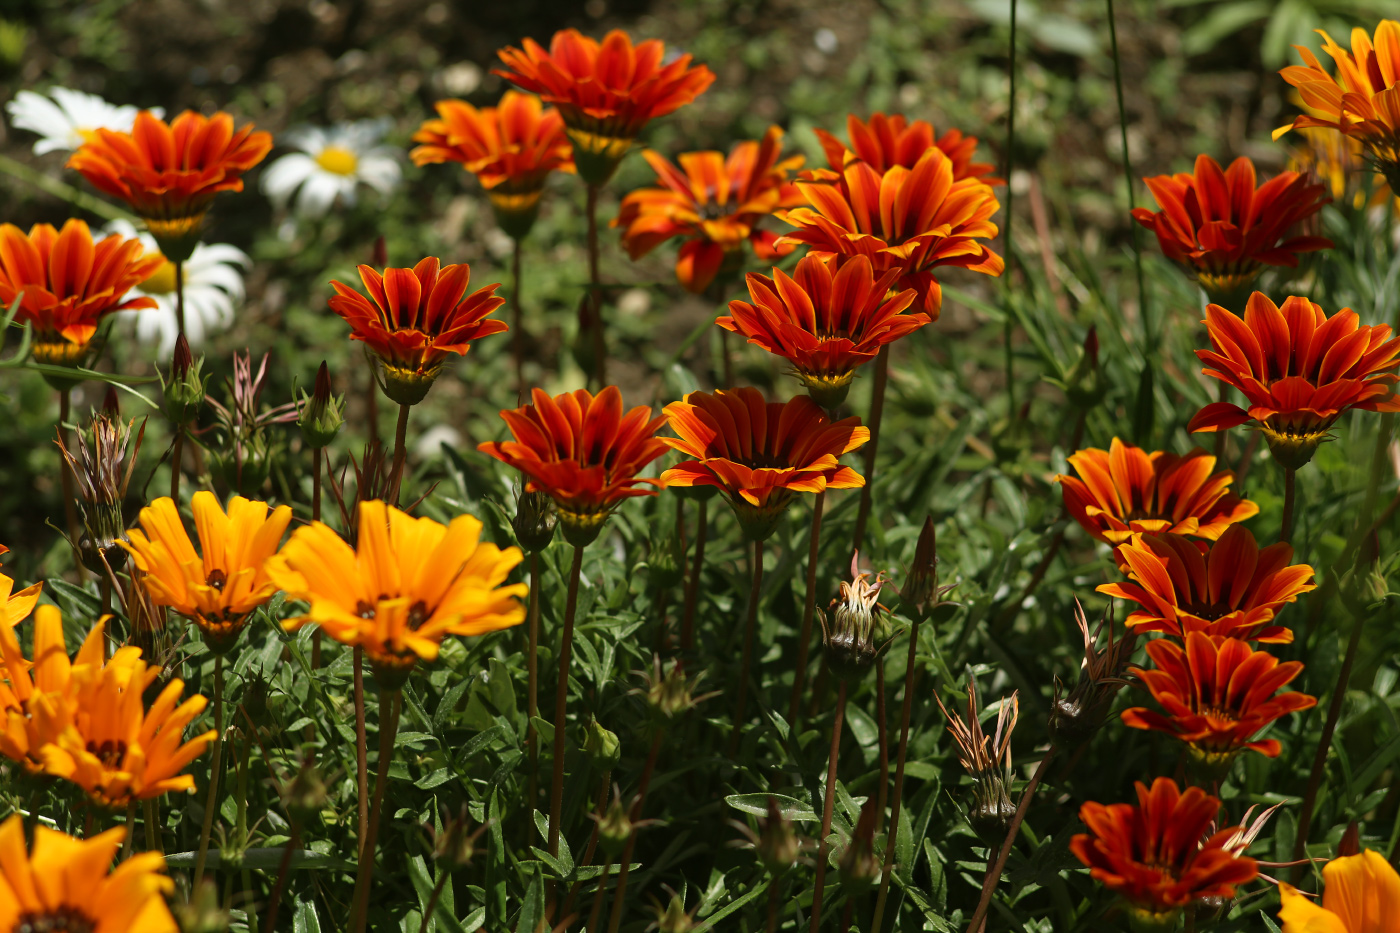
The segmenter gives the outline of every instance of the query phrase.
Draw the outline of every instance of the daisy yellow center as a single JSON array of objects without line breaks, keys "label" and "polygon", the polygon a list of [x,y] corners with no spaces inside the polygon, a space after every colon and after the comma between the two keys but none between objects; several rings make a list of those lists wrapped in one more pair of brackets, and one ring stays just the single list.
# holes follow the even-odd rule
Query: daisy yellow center
[{"label": "daisy yellow center", "polygon": [[356,171],[358,166],[358,156],[352,151],[344,147],[328,146],[321,151],[315,158],[316,163],[324,170],[333,174],[347,176],[353,175]]},{"label": "daisy yellow center", "polygon": [[176,287],[175,265],[166,259],[150,277],[140,284],[140,289],[149,294],[170,294],[174,292]]},{"label": "daisy yellow center", "polygon": [[93,142],[97,137],[97,132],[93,129],[81,127],[76,127],[75,132],[86,142]]}]

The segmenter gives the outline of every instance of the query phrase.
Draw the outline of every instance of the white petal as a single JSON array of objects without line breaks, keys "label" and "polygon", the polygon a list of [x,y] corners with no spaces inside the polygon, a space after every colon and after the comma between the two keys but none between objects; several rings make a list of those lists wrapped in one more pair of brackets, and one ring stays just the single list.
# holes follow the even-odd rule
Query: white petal
[{"label": "white petal", "polygon": [[326,134],[320,128],[309,126],[300,126],[289,130],[280,137],[279,142],[287,146],[297,148],[312,156],[318,155],[327,145]]},{"label": "white petal", "polygon": [[376,157],[366,156],[360,161],[358,174],[361,180],[383,194],[388,194],[397,186],[402,177],[402,170],[399,162],[390,156]]},{"label": "white petal", "polygon": [[300,216],[314,218],[323,216],[334,202],[337,196],[345,193],[347,183],[352,193],[354,180],[348,177],[319,172],[310,177],[300,191],[296,205],[296,211]]},{"label": "white petal", "polygon": [[319,168],[313,159],[301,153],[294,153],[283,156],[272,163],[262,174],[261,187],[270,198],[280,206],[284,205],[295,190],[314,174],[318,172]]}]

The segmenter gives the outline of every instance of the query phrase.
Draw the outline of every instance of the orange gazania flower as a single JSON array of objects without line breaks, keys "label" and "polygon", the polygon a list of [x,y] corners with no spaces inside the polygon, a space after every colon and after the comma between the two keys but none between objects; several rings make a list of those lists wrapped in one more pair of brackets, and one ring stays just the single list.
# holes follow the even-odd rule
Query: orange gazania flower
[{"label": "orange gazania flower", "polygon": [[1393,339],[1388,325],[1363,326],[1358,315],[1348,307],[1328,317],[1319,305],[1296,295],[1277,307],[1263,292],[1252,293],[1243,319],[1217,304],[1207,305],[1205,320],[1214,350],[1196,350],[1198,358],[1213,367],[1202,371],[1240,390],[1250,403],[1247,410],[1226,402],[1209,403],[1189,422],[1188,431],[1217,431],[1253,421],[1263,431],[1273,453],[1283,466],[1295,469],[1307,463],[1340,415],[1353,408],[1375,411],[1400,411],[1400,398],[1390,387],[1399,377],[1391,371],[1400,365],[1400,339]]},{"label": "orange gazania flower", "polygon": [[1265,265],[1297,267],[1299,254],[1333,247],[1330,239],[1297,234],[1295,227],[1329,203],[1325,186],[1295,172],[1285,171],[1257,187],[1255,167],[1248,158],[1238,158],[1224,171],[1211,156],[1198,155],[1193,172],[1144,178],[1161,209],[1156,213],[1147,208],[1134,208],[1133,217],[1143,226],[1153,231],[1164,254],[1190,274],[1213,300],[1233,299],[1256,278]]},{"label": "orange gazania flower", "polygon": [[1147,929],[1172,929],[1171,920],[1180,908],[1204,897],[1233,898],[1236,886],[1252,881],[1258,874],[1255,860],[1238,854],[1227,844],[1239,827],[1228,827],[1206,837],[1220,808],[1220,800],[1197,787],[1190,787],[1183,793],[1170,778],[1158,777],[1150,788],[1137,781],[1138,805],[1084,803],[1079,816],[1090,832],[1072,838],[1069,848],[1091,871],[1091,876],[1127,900],[1133,919]]},{"label": "orange gazania flower", "polygon": [[852,159],[839,171],[819,169],[802,172],[796,185],[811,206],[776,213],[779,218],[798,228],[778,241],[808,244],[815,255],[867,255],[877,273],[899,270],[898,288],[915,288],[921,309],[936,319],[941,307],[941,288],[932,271],[941,266],[961,267],[991,275],[1001,275],[1004,261],[983,242],[996,236],[999,229],[990,219],[1000,207],[991,187],[976,178],[955,179],[953,160],[937,147],[927,150],[911,168],[895,164],[882,174],[863,161]]},{"label": "orange gazania flower", "polygon": [[808,396],[798,396],[785,403],[768,403],[757,389],[745,387],[712,393],[694,392],[664,408],[669,425],[680,437],[664,439],[665,444],[691,458],[665,471],[661,479],[667,486],[704,486],[717,488],[727,495],[743,528],[751,540],[763,540],[771,534],[795,493],[863,487],[864,479],[852,469],[841,465],[837,458],[867,443],[870,432],[854,417],[831,423],[823,409]]},{"label": "orange gazania flower", "polygon": [[476,108],[461,99],[439,100],[434,106],[440,118],[425,121],[412,138],[419,144],[410,154],[415,165],[458,162],[478,178],[492,204],[499,224],[512,236],[520,240],[534,223],[545,181],[552,170],[575,172],[571,148],[558,110],[545,109],[537,96],[507,89],[497,107]]},{"label": "orange gazania flower", "polygon": [[227,514],[213,493],[202,489],[193,495],[191,503],[201,549],[197,553],[173,501],[164,496],[140,511],[141,529],[132,529],[121,546],[131,554],[142,575],[141,581],[157,606],[167,606],[196,623],[211,650],[224,653],[234,647],[252,612],[278,591],[264,565],[276,551],[291,518],[291,509],[284,505],[269,512],[268,504],[235,496],[229,500]]},{"label": "orange gazania flower", "polygon": [[1394,188],[1400,188],[1400,22],[1383,19],[1375,30],[1374,45],[1364,29],[1357,28],[1352,31],[1352,51],[1340,47],[1324,30],[1316,30],[1324,39],[1323,49],[1337,65],[1337,76],[1330,75],[1310,49],[1295,45],[1306,65],[1285,67],[1280,73],[1288,83],[1298,88],[1304,107],[1310,111],[1274,133],[1276,139],[1290,129],[1313,127],[1333,129],[1360,141]]},{"label": "orange gazania flower", "polygon": [[1144,633],[1158,631],[1183,639],[1190,632],[1275,643],[1292,642],[1292,631],[1270,623],[1284,604],[1313,589],[1313,568],[1305,564],[1291,564],[1294,549],[1284,541],[1260,549],[1252,533],[1241,524],[1232,524],[1211,545],[1176,534],[1135,534],[1116,551],[1120,567],[1129,577],[1127,582],[1100,585],[1096,591],[1138,603],[1140,607],[1129,615],[1125,624]]},{"label": "orange gazania flower", "polygon": [[887,115],[877,111],[867,123],[850,113],[847,118],[847,131],[851,141],[848,147],[831,134],[821,129],[814,130],[827,156],[829,167],[838,171],[846,164],[848,151],[882,174],[896,164],[912,169],[928,149],[936,147],[941,150],[952,160],[954,179],[976,178],[990,185],[1004,184],[1003,180],[990,175],[995,169],[991,164],[974,162],[978,139],[953,128],[937,138],[932,124],[922,120],[909,121],[901,114]]},{"label": "orange gazania flower", "polygon": [[1114,438],[1108,451],[1096,448],[1081,449],[1067,459],[1079,477],[1057,475],[1067,511],[1093,538],[1116,546],[1127,541],[1134,532],[1170,532],[1214,540],[1231,524],[1243,521],[1258,513],[1258,505],[1228,492],[1235,475],[1230,471],[1213,472],[1217,459],[1198,447],[1183,457],[1164,451],[1149,452]]},{"label": "orange gazania flower", "polygon": [[1287,882],[1279,885],[1282,902],[1279,918],[1283,922],[1282,933],[1400,933],[1400,876],[1381,854],[1369,849],[1358,854],[1332,859],[1322,870],[1325,886],[1321,905],[1316,904]]},{"label": "orange gazania flower", "polygon": [[16,813],[0,825],[0,929],[8,931],[52,931],[56,933],[180,933],[164,898],[173,892],[174,884],[165,874],[164,856],[157,852],[139,853],[111,868],[129,828],[119,827],[84,840],[36,824],[32,850],[27,850],[22,818]]},{"label": "orange gazania flower", "polygon": [[[43,770],[42,750],[71,722],[73,710],[73,668],[95,670],[103,664],[104,623],[100,622],[93,627],[76,655],[70,660],[66,646],[61,615],[56,606],[44,605],[34,611],[33,660],[25,660],[11,620],[0,623],[0,675],[5,680],[0,685],[0,715],[5,716],[0,736],[0,753],[35,773]],[[50,703],[41,709],[35,698],[42,696],[50,698]]]},{"label": "orange gazania flower", "polygon": [[412,268],[386,268],[382,275],[366,264],[357,267],[369,298],[337,280],[330,282],[337,294],[329,299],[329,306],[352,326],[351,339],[364,342],[382,363],[385,393],[396,403],[412,405],[422,400],[451,354],[464,355],[476,339],[509,330],[507,323],[489,318],[505,301],[494,293],[499,284],[491,284],[467,295],[471,268],[465,263],[441,267],[439,258],[427,257]]},{"label": "orange gazania flower", "polygon": [[727,158],[718,151],[681,153],[678,168],[652,149],[642,153],[664,187],[639,189],[625,196],[612,226],[623,228],[622,241],[632,259],[636,260],[673,236],[685,238],[676,262],[676,277],[688,291],[702,294],[723,268],[741,263],[743,243],[749,242],[758,258],[770,261],[792,250],[775,246],[776,234],[756,228],[759,221],[779,208],[794,207],[803,202],[788,177],[804,162],[800,155],[780,160],[782,129],[772,126],[761,141],[738,142]]},{"label": "orange gazania flower", "polygon": [[27,235],[13,224],[0,224],[0,305],[7,307],[22,295],[16,319],[30,324],[34,334],[33,355],[40,363],[75,366],[85,357],[100,320],[112,312],[157,307],[153,297],[128,297],[128,291],[154,273],[164,260],[158,256],[147,257],[140,241],[113,234],[95,242],[85,221],[70,218],[58,232],[50,224],[35,224]]},{"label": "orange gazania flower", "polygon": [[1301,661],[1282,662],[1266,651],[1253,649],[1241,639],[1213,637],[1200,632],[1187,632],[1183,646],[1168,638],[1147,642],[1146,651],[1156,665],[1156,670],[1132,669],[1167,714],[1138,707],[1123,711],[1121,720],[1130,727],[1166,732],[1189,744],[1193,759],[1214,776],[1220,776],[1242,749],[1251,749],[1271,758],[1279,755],[1282,745],[1275,739],[1253,741],[1254,736],[1269,724],[1289,714],[1315,706],[1316,698],[1297,692],[1276,693],[1303,672]]},{"label": "orange gazania flower", "polygon": [[164,255],[175,263],[189,258],[199,238],[199,228],[215,196],[222,191],[242,191],[242,175],[263,160],[272,147],[271,134],[254,131],[251,124],[235,131],[232,116],[221,111],[210,117],[185,110],[169,124],[146,110],[138,114],[131,133],[99,128],[70,158],[67,165],[81,173],[95,188],[124,201],[144,220]]},{"label": "orange gazania flower", "polygon": [[669,114],[698,97],[713,83],[715,76],[705,65],[692,67],[690,54],[679,55],[665,65],[666,48],[658,39],[634,44],[625,31],[611,30],[601,43],[571,28],[554,33],[548,52],[528,37],[521,48],[507,47],[498,53],[505,67],[494,72],[557,106],[575,148],[575,161],[584,180],[592,186],[606,183],[632,142],[650,120]]},{"label": "orange gazania flower", "polygon": [[659,480],[637,476],[667,448],[655,435],[665,418],[652,418],[650,407],[638,406],[624,412],[621,394],[616,386],[607,386],[595,396],[583,389],[551,397],[538,388],[532,390],[532,404],[500,412],[515,439],[510,441],[479,443],[478,449],[521,471],[527,479],[527,492],[543,492],[555,501],[566,539],[582,548],[596,538],[610,512],[626,498],[657,494],[653,490],[638,487],[663,485]]},{"label": "orange gazania flower", "polygon": [[899,270],[887,270],[877,278],[869,259],[863,256],[848,257],[807,255],[798,262],[793,278],[775,267],[772,278],[751,272],[746,278],[752,303],[737,299],[729,302],[730,315],[717,318],[718,326],[745,336],[749,342],[789,361],[815,401],[830,411],[842,403],[859,366],[875,358],[882,347],[931,322],[930,316],[921,312],[905,313],[916,297],[914,290],[893,291]]},{"label": "orange gazania flower", "polygon": [[272,577],[289,597],[310,603],[308,613],[283,623],[291,631],[313,622],[343,644],[362,646],[379,679],[388,686],[399,686],[419,659],[434,660],[445,635],[476,636],[515,625],[525,618],[520,599],[529,590],[525,583],[501,586],[522,557],[519,548],[500,549],[479,539],[483,524],[469,514],[457,517],[445,526],[428,518],[416,518],[374,499],[359,504],[356,550],[321,521],[298,529],[268,566]]}]

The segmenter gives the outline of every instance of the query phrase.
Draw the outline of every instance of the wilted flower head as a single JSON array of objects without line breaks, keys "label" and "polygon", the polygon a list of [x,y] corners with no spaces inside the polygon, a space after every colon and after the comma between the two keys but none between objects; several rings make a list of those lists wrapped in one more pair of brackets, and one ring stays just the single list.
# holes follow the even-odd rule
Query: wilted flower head
[{"label": "wilted flower head", "polygon": [[830,617],[825,613],[819,613],[824,635],[824,648],[829,666],[836,675],[844,679],[859,676],[869,669],[882,646],[878,643],[884,627],[877,615],[885,608],[878,603],[879,593],[885,581],[883,570],[869,581],[870,572],[859,569],[859,551],[853,554],[851,566],[852,580],[840,582],[840,595],[829,606]]},{"label": "wilted flower head", "polygon": [[123,511],[127,491],[144,436],[145,419],[138,430],[133,433],[134,419],[124,424],[119,417],[105,412],[94,413],[88,429],[76,432],[77,455],[69,451],[60,429],[56,442],[77,483],[84,533],[82,541],[76,542],[83,561],[94,573],[105,575],[107,568],[120,569],[124,561],[124,553],[116,543],[125,538],[126,521]]},{"label": "wilted flower head", "polygon": [[1009,798],[1012,779],[1011,735],[1016,725],[1019,711],[1018,694],[1014,691],[1009,699],[1002,699],[998,713],[995,735],[989,738],[982,730],[978,705],[975,680],[969,675],[966,719],[948,711],[938,694],[934,694],[958,746],[958,760],[975,781],[972,803],[968,806],[968,819],[975,831],[984,838],[1002,838],[1016,809]]},{"label": "wilted flower head", "polygon": [[313,393],[308,397],[304,392],[301,401],[298,422],[304,440],[310,448],[324,448],[334,440],[344,422],[344,397],[333,395],[327,362],[322,361],[318,370]]},{"label": "wilted flower head", "polygon": [[[1088,740],[1102,724],[1119,689],[1127,683],[1123,675],[1137,644],[1137,632],[1130,628],[1125,636],[1116,636],[1111,609],[1106,610],[1092,635],[1082,606],[1076,599],[1075,621],[1082,634],[1084,642],[1084,656],[1077,680],[1067,695],[1062,695],[1062,687],[1057,678],[1049,722],[1050,735],[1057,745],[1074,746]],[[1107,643],[1101,650],[1098,641],[1107,630]]]}]

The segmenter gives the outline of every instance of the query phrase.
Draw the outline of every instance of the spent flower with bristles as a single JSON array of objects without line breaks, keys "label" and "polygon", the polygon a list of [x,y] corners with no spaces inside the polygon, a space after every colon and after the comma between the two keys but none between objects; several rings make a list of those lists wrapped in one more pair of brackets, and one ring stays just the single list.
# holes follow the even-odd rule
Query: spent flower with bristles
[{"label": "spent flower with bristles", "polygon": [[297,420],[297,407],[295,401],[264,408],[261,398],[267,382],[269,354],[265,353],[255,373],[251,365],[251,352],[234,353],[233,362],[234,376],[224,381],[229,401],[226,405],[211,397],[207,400],[216,413],[216,423],[205,431],[212,431],[219,441],[211,457],[211,473],[227,487],[241,495],[253,495],[261,488],[271,472],[273,458],[280,440],[268,430],[274,425]]},{"label": "spent flower with bristles", "polygon": [[660,728],[666,728],[682,715],[705,700],[720,694],[718,690],[696,696],[695,690],[706,675],[703,671],[693,678],[686,675],[683,663],[679,658],[671,659],[664,668],[659,655],[653,654],[653,670],[644,676],[645,687],[632,689],[631,694],[642,697],[656,726]]},{"label": "spent flower with bristles", "polygon": [[864,674],[874,662],[882,647],[881,638],[885,627],[878,615],[886,609],[877,602],[884,582],[883,570],[870,580],[870,573],[859,569],[859,551],[853,554],[851,566],[851,581],[841,581],[838,599],[833,600],[827,612],[819,612],[823,633],[823,647],[829,668],[841,679],[851,679]]},{"label": "spent flower with bristles", "polygon": [[490,822],[484,823],[472,830],[467,805],[462,803],[456,813],[452,813],[444,805],[442,809],[441,830],[430,824],[422,824],[428,837],[432,859],[445,870],[465,868],[471,864],[476,853],[476,840],[490,827]]},{"label": "spent flower with bristles", "polygon": [[304,393],[300,403],[298,423],[303,439],[308,446],[314,449],[324,448],[334,440],[344,423],[344,396],[333,395],[327,362],[322,361],[318,370],[313,393],[309,396]]},{"label": "spent flower with bristles", "polygon": [[212,877],[207,877],[189,897],[187,901],[177,904],[174,911],[179,923],[180,933],[228,933],[231,921],[230,912],[222,906],[222,900],[216,884]]},{"label": "spent flower with bristles", "polygon": [[647,933],[654,930],[658,933],[689,933],[695,926],[694,912],[699,909],[699,905],[691,911],[687,912],[684,906],[684,899],[678,894],[671,890],[671,898],[664,907],[656,899],[652,898],[652,908],[656,915],[656,920],[646,928]]},{"label": "spent flower with bristles", "polygon": [[303,760],[296,776],[283,789],[283,803],[287,811],[299,825],[305,825],[319,819],[322,812],[328,807],[330,800],[329,786],[324,776],[312,758],[308,757]]},{"label": "spent flower with bristles", "polygon": [[608,808],[600,818],[595,814],[588,815],[598,823],[598,834],[600,846],[608,856],[614,858],[620,855],[626,844],[635,830],[635,825],[630,818],[628,809],[622,802],[619,791],[615,787],[614,797]]},{"label": "spent flower with bristles", "polygon": [[1018,720],[1019,706],[1017,691],[1001,701],[997,716],[995,736],[989,737],[982,731],[975,679],[968,677],[966,719],[949,712],[935,692],[935,698],[947,721],[958,748],[959,762],[974,780],[972,799],[967,808],[968,821],[980,837],[991,840],[1003,838],[1015,811],[1010,796],[1012,776],[1011,736]]},{"label": "spent flower with bristles", "polygon": [[[1128,682],[1125,678],[1126,667],[1137,645],[1138,633],[1130,628],[1125,635],[1116,637],[1111,608],[1107,609],[1097,626],[1091,634],[1082,605],[1075,599],[1075,621],[1084,639],[1084,658],[1074,685],[1066,695],[1057,677],[1049,721],[1049,732],[1052,740],[1059,746],[1077,746],[1090,739],[1103,723],[1117,693]],[[1098,640],[1107,631],[1107,644],[1101,649]]]},{"label": "spent flower with bristles", "polygon": [[77,455],[70,451],[60,429],[56,442],[63,458],[76,480],[83,530],[82,539],[77,543],[79,555],[86,566],[100,576],[123,567],[125,555],[117,543],[126,539],[125,499],[144,436],[145,419],[134,432],[135,418],[124,424],[119,417],[103,412],[94,413],[88,429],[76,431]]}]

